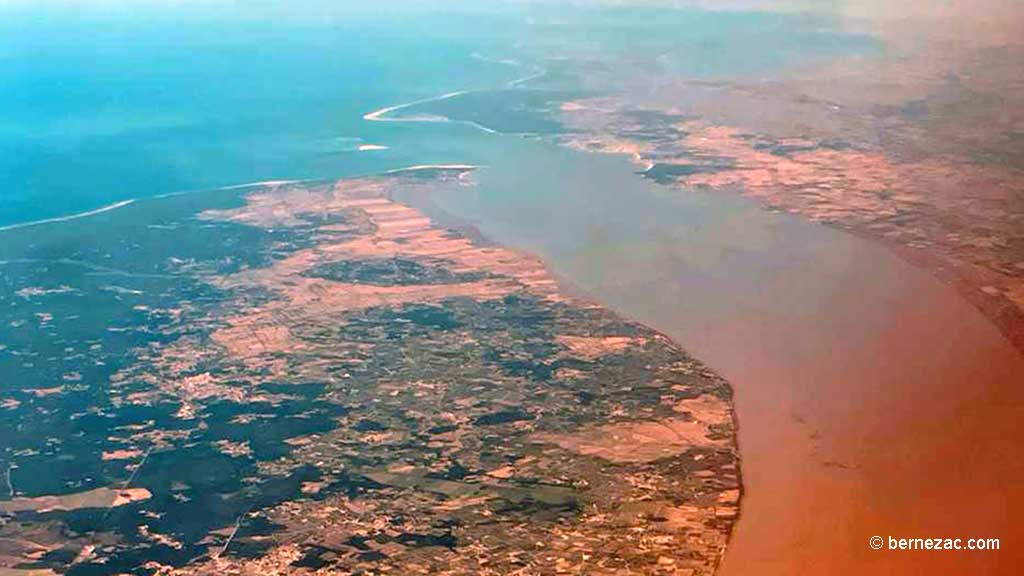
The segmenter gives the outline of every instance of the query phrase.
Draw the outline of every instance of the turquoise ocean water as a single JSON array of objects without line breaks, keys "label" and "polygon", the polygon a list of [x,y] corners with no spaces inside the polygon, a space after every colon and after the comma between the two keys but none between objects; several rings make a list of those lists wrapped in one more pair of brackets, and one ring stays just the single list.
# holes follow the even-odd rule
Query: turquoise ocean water
[{"label": "turquoise ocean water", "polygon": [[[589,11],[542,4],[529,8],[477,8],[459,4],[389,3],[390,9],[317,2],[284,8],[264,2],[245,6],[213,2],[159,8],[145,2],[134,7],[115,2],[25,5],[16,2],[0,8],[0,226],[89,211],[127,199],[268,180],[334,177],[427,163],[487,163],[489,154],[503,157],[500,145],[487,146],[473,128],[455,126],[366,122],[361,116],[375,109],[453,91],[497,87],[537,71],[544,57],[581,49],[648,58],[657,54],[670,69],[701,76],[769,71],[809,59],[865,47],[865,40],[823,29],[822,22],[772,14],[615,8]],[[359,152],[365,143],[388,148]]]},{"label": "turquoise ocean water", "polygon": [[[457,88],[480,88],[502,83],[522,72],[511,65],[485,61],[480,55],[508,50],[507,35],[486,17],[476,18],[473,26],[440,16],[382,20],[352,14],[323,21],[252,21],[227,17],[211,19],[185,14],[172,18],[134,18],[124,14],[75,16],[63,15],[26,15],[0,23],[0,157],[0,226],[89,210],[125,199],[272,179],[313,178],[375,171],[411,163],[442,161],[459,156],[452,143],[423,136],[406,126],[364,122],[361,116],[368,111]],[[387,146],[388,150],[357,151],[360,144]]]}]

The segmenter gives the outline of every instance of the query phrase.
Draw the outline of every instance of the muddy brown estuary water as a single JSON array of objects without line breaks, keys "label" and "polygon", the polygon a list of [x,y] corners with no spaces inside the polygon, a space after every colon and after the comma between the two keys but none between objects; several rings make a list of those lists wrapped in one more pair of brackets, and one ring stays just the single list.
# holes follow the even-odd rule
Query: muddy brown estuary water
[{"label": "muddy brown estuary water", "polygon": [[[1024,437],[1024,359],[984,317],[949,287],[873,242],[782,214],[774,214],[736,196],[682,191],[641,181],[626,158],[589,155],[506,136],[503,153],[476,175],[478,186],[446,191],[420,203],[430,212],[457,216],[495,241],[539,253],[562,279],[620,312],[664,332],[726,377],[735,389],[744,485],[740,519],[722,567],[722,574],[851,574],[1014,573],[1024,558],[1024,531],[1018,515],[1024,508],[1024,467],[1017,439]],[[872,550],[867,542],[875,534],[884,538],[1001,538],[998,552]]]}]

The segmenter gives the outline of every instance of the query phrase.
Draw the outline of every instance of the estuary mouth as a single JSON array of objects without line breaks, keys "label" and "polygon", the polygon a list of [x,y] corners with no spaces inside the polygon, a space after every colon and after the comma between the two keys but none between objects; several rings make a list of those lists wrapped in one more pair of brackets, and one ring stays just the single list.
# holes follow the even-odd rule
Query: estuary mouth
[{"label": "estuary mouth", "polygon": [[1014,0],[919,2],[775,0],[543,0],[503,3],[457,0],[190,2],[0,0],[0,576],[220,576],[224,575],[657,576],[1016,574],[1024,563],[1024,449],[1024,46],[1018,38],[1024,11]]}]

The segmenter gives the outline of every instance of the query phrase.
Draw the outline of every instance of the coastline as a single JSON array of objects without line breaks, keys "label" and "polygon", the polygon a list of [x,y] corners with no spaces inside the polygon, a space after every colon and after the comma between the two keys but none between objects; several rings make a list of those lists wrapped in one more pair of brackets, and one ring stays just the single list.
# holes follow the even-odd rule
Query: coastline
[{"label": "coastline", "polygon": [[12,230],[77,220],[101,214],[149,200],[156,200],[189,194],[220,190],[238,190],[268,186],[278,186],[303,182],[303,180],[267,180],[205,189],[187,190],[165,193],[152,196],[126,199],[93,209],[49,218],[14,223],[0,227],[0,233]]},{"label": "coastline", "polygon": [[[491,89],[474,89],[472,90],[462,90],[445,93],[437,96],[420,99],[405,103],[385,107],[366,113],[361,117],[366,121],[374,122],[431,123],[450,123],[467,125],[486,133],[491,134],[511,135],[470,120],[456,120],[440,115],[410,116],[390,117],[392,113],[419,105],[448,100],[469,94],[484,93]],[[546,69],[538,68],[536,72],[523,77],[511,80],[505,84],[505,88],[514,88],[531,81],[544,77],[548,73]],[[520,63],[501,62],[505,64],[522,67]]]},{"label": "coastline", "polygon": [[[267,180],[209,188],[179,191],[160,194],[152,196],[133,198],[123,200],[97,208],[75,213],[48,218],[14,223],[0,227],[0,233],[20,229],[79,220],[102,214],[139,203],[191,194],[201,194],[205,192],[238,190],[242,190],[266,187],[276,187],[297,184],[330,181],[331,177],[315,179]],[[355,178],[386,174],[395,174],[411,171],[442,170],[468,170],[482,167],[477,165],[455,164],[420,164],[356,175],[352,177]]]},{"label": "coastline", "polygon": [[0,233],[8,231],[48,224],[71,221],[100,214],[121,208],[135,203],[138,199],[127,199],[87,211],[49,218],[0,226]]},{"label": "coastline", "polygon": [[[528,249],[507,245],[498,245],[503,249],[527,259],[536,259],[544,269],[546,274],[553,278],[559,290],[572,300],[591,306],[606,307],[627,320],[641,325],[682,349],[687,350],[679,338],[671,335],[661,327],[655,325],[606,302],[555,268],[552,262]],[[403,193],[397,190],[388,194],[388,198],[409,206],[423,213],[440,226],[451,229],[482,246],[495,245],[481,230],[477,224],[466,220],[435,202],[436,189],[428,189],[417,193]],[[738,475],[736,508],[734,521],[727,533],[719,564],[727,553],[737,527],[743,516],[743,503],[746,492],[746,485],[743,479],[743,450],[741,446],[743,432],[740,419],[739,411],[734,408],[731,413],[732,428],[735,432]],[[730,381],[729,386],[734,398],[736,391]],[[720,565],[714,570],[714,574],[720,574]]]}]

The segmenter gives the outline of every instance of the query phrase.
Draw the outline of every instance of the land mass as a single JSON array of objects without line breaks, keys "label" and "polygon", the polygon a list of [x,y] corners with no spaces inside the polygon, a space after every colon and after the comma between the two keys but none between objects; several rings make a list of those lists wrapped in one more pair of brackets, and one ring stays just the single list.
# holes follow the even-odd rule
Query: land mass
[{"label": "land mass", "polygon": [[[712,574],[718,565],[737,517],[741,487],[729,384],[662,335],[591,302],[566,295],[538,259],[437,226],[420,212],[391,198],[429,193],[438,186],[472,186],[472,170],[460,167],[424,169],[338,182],[274,185],[243,191],[240,205],[204,210],[174,225],[224,231],[259,230],[263,241],[240,244],[235,260],[179,255],[170,260],[177,275],[212,291],[205,297],[165,302],[160,336],[130,350],[130,359],[110,374],[101,411],[122,424],[75,458],[101,463],[114,494],[139,494],[95,514],[60,504],[75,497],[42,494],[0,501],[0,542],[23,542],[0,555],[0,568],[100,575],[140,570],[158,574],[370,574]],[[28,391],[9,399],[7,409],[23,419],[73,393],[79,378],[69,377],[71,388],[44,396]],[[69,283],[65,288],[34,285],[21,299],[36,302],[87,290]],[[140,297],[125,287],[122,298]]]}]

